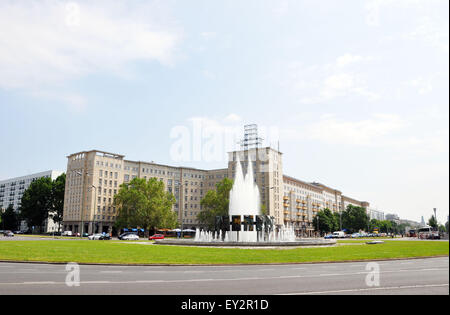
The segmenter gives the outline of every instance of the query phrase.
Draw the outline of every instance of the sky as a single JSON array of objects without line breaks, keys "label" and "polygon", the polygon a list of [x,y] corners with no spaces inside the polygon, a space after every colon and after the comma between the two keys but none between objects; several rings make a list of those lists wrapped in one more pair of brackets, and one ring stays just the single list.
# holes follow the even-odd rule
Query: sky
[{"label": "sky", "polygon": [[379,210],[412,220],[429,219],[436,207],[439,221],[446,223],[449,209],[449,2],[445,0],[216,0],[112,1],[0,0],[0,180],[52,169],[65,170],[68,154],[95,149],[122,154],[128,159],[209,169],[227,167],[226,152],[236,149],[245,124],[257,123],[265,144],[283,152],[283,173],[309,182],[316,181],[338,189],[345,195],[368,201]]}]

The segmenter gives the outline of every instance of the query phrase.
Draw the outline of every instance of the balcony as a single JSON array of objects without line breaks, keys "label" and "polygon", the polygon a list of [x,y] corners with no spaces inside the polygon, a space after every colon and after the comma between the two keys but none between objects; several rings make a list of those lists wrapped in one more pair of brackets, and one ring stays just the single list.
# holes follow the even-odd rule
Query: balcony
[{"label": "balcony", "polygon": [[289,197],[288,196],[284,196],[283,199],[285,200],[289,200]]},{"label": "balcony", "polygon": [[283,206],[285,207],[289,207],[289,204],[288,203],[284,203]]}]

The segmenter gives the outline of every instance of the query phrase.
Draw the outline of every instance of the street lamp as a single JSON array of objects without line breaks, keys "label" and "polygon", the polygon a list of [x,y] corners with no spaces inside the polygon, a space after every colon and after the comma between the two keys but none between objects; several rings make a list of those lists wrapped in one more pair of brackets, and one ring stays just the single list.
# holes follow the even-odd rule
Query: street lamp
[{"label": "street lamp", "polygon": [[[80,236],[82,239],[83,235],[84,226],[83,217],[85,204],[85,200],[87,197],[88,196],[83,196],[82,202],[81,217],[80,224],[81,222],[80,233],[81,231]],[[75,171],[76,174],[83,177],[83,193],[84,191],[85,181],[85,177],[82,175],[90,176],[93,174],[89,174],[86,170],[84,173],[79,171]]]},{"label": "street lamp", "polygon": [[97,187],[95,185],[91,185],[92,188],[94,188],[95,197],[94,198],[94,208],[93,210],[94,214],[93,223],[92,234],[95,234],[95,222],[96,210],[97,194]]}]

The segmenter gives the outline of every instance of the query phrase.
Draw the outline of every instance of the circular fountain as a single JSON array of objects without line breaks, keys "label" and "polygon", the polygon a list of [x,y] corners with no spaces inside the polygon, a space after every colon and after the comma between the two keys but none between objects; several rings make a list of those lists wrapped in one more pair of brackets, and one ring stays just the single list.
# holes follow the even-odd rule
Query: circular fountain
[{"label": "circular fountain", "polygon": [[292,226],[283,226],[277,227],[274,223],[274,217],[261,214],[260,199],[259,189],[254,180],[253,168],[253,164],[249,158],[248,162],[247,173],[244,177],[239,157],[237,157],[236,176],[230,195],[229,215],[216,217],[214,231],[206,231],[197,229],[194,240],[174,239],[156,240],[154,244],[193,246],[243,247],[283,247],[288,246],[292,247],[305,246],[329,246],[337,243],[332,240],[297,239],[294,230]]}]

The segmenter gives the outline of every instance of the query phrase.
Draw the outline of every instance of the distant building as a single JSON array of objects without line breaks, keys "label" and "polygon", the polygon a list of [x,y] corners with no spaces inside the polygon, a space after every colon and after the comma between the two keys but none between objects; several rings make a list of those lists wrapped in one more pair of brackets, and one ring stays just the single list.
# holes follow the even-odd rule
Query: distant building
[{"label": "distant building", "polygon": [[[44,178],[46,177],[54,180],[62,174],[64,173],[60,171],[51,170],[43,172],[32,174],[0,181],[0,209],[6,210],[11,204],[16,212],[19,212],[21,201],[24,191],[30,186],[31,182],[40,178]],[[57,231],[57,226],[50,218],[45,222],[44,231],[47,232],[52,232]],[[28,228],[23,220],[20,227],[21,230],[25,230]]]},{"label": "distant building", "polygon": [[258,137],[257,125],[249,125],[244,127],[245,133],[241,145],[241,150],[228,153],[228,164],[226,169],[206,170],[157,164],[152,162],[132,161],[126,160],[124,155],[96,150],[78,152],[68,156],[63,225],[65,230],[76,232],[113,232],[114,223],[117,218],[118,212],[114,204],[114,197],[118,192],[121,184],[129,182],[134,178],[155,178],[163,182],[168,192],[172,192],[176,200],[172,210],[177,214],[179,223],[186,228],[202,227],[196,217],[202,209],[201,201],[208,191],[215,189],[216,184],[226,178],[234,179],[236,170],[236,162],[240,162],[245,175],[251,162],[255,181],[259,188],[262,206],[266,208],[267,214],[274,217],[276,225],[290,224],[298,234],[310,235],[315,231],[312,222],[318,211],[328,208],[333,212],[343,212],[349,204],[364,208],[371,218],[381,218],[385,215],[381,211],[370,209],[370,203],[343,195],[341,191],[319,183],[309,183],[284,174],[283,170],[282,153],[270,147],[262,147],[262,139]]},{"label": "distant building", "polygon": [[423,227],[427,225],[425,221],[423,216],[421,217],[421,221],[420,225]]},{"label": "distant building", "polygon": [[399,221],[400,219],[398,215],[394,214],[386,214],[385,217],[386,220],[393,221]]},{"label": "distant building", "polygon": [[370,220],[375,219],[381,221],[385,220],[385,216],[384,212],[380,211],[377,209],[371,208],[367,208],[367,213],[370,219]]}]

